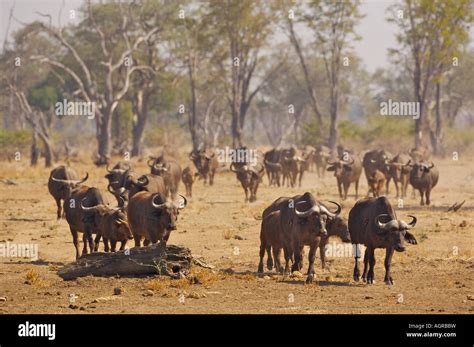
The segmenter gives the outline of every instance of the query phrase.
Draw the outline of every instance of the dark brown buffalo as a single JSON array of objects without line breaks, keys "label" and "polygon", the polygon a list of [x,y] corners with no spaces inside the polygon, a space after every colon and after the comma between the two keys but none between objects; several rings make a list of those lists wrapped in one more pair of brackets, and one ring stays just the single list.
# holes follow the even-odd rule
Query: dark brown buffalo
[{"label": "dark brown buffalo", "polygon": [[402,198],[406,197],[406,193],[409,181],[409,177],[411,169],[407,164],[410,159],[408,155],[402,154],[397,154],[389,163],[389,177],[393,179],[396,189],[396,197],[402,197]]},{"label": "dark brown buffalo", "polygon": [[413,164],[410,162],[407,164],[411,167],[410,178],[410,183],[414,188],[420,192],[421,199],[420,204],[425,206],[425,198],[426,200],[426,205],[430,205],[430,200],[431,190],[435,187],[437,183],[439,178],[439,174],[438,170],[433,163],[420,162]]},{"label": "dark brown buffalo", "polygon": [[[379,170],[381,172],[385,175],[386,183],[386,193],[388,196],[388,187],[390,180],[389,168],[389,164],[393,156],[388,152],[384,150],[372,150],[365,153],[362,163],[367,180],[369,185],[369,178],[373,177],[375,170]],[[367,194],[368,197],[371,194],[370,185]]]},{"label": "dark brown buffalo", "polygon": [[385,185],[386,181],[385,175],[380,171],[378,169],[373,172],[372,176],[369,176],[368,179],[369,191],[371,191],[372,192],[374,197],[378,197],[382,195],[382,191]]},{"label": "dark brown buffalo", "polygon": [[264,154],[264,164],[268,179],[269,183],[269,186],[280,186],[280,181],[282,170],[282,165],[280,164],[281,154],[281,150],[276,148],[272,149]]},{"label": "dark brown buffalo", "polygon": [[76,250],[76,259],[79,258],[79,248],[78,232],[83,233],[83,239],[84,245],[82,253],[83,255],[88,253],[87,247],[87,243],[89,244],[91,252],[95,249],[94,242],[92,235],[97,233],[97,229],[94,225],[91,218],[91,212],[81,209],[81,204],[87,207],[96,206],[100,204],[104,205],[105,201],[101,192],[96,188],[92,188],[85,186],[79,186],[71,191],[68,198],[65,199],[64,204],[64,209],[66,217],[73,239],[73,243]]},{"label": "dark brown buffalo", "polygon": [[[362,169],[361,161],[357,155],[350,155],[346,160],[328,161],[329,166],[326,171],[334,171],[334,176],[336,177],[339,194],[342,199],[347,199],[348,190],[352,182],[355,184],[355,199],[359,198],[358,197],[358,190],[359,180],[361,175]],[[343,195],[342,189],[344,189],[344,193]]]},{"label": "dark brown buffalo", "polygon": [[230,165],[230,170],[235,173],[237,178],[241,184],[244,190],[245,196],[245,202],[253,202],[257,200],[257,196],[256,196],[259,184],[262,180],[264,173],[265,169],[262,163],[258,162],[254,164],[240,163],[235,163],[235,162]]},{"label": "dark brown buffalo", "polygon": [[360,253],[359,245],[363,243],[366,247],[364,258],[364,268],[362,279],[368,283],[373,283],[374,279],[374,271],[375,261],[374,250],[378,248],[386,249],[385,266],[386,271],[384,281],[387,284],[393,284],[390,270],[392,257],[394,250],[402,253],[405,249],[404,241],[413,244],[417,243],[416,239],[408,230],[416,225],[417,218],[411,215],[412,221],[408,223],[398,219],[394,210],[386,197],[380,197],[378,198],[369,198],[358,201],[350,211],[348,222],[351,241],[356,247],[354,274],[354,280],[358,281],[360,276],[358,264],[358,260]]},{"label": "dark brown buffalo", "polygon": [[188,166],[183,169],[182,177],[182,181],[185,186],[186,190],[186,195],[190,197],[192,197],[192,186],[194,182],[196,176],[199,175],[191,166]]},{"label": "dark brown buffalo", "polygon": [[[153,160],[153,164],[150,168],[152,174],[163,177],[166,189],[166,196],[175,199],[178,193],[179,185],[181,180],[181,176],[182,172],[181,167],[175,160],[165,156],[161,156]],[[148,163],[150,166],[150,159]]]},{"label": "dark brown buffalo", "polygon": [[328,218],[335,218],[341,211],[341,206],[336,203],[337,207],[336,213],[330,212],[327,208],[316,201],[311,193],[306,193],[294,200],[294,205],[282,206],[281,213],[282,231],[290,230],[291,248],[293,252],[294,262],[292,266],[292,271],[299,270],[303,267],[302,256],[304,246],[308,245],[310,247],[308,257],[309,262],[308,269],[307,283],[312,283],[314,279],[314,261],[316,257],[316,253],[322,238],[327,237],[328,233],[326,227]]},{"label": "dark brown buffalo", "polygon": [[[319,246],[322,237],[327,237],[328,234],[326,229],[327,219],[336,217],[341,212],[341,206],[336,203],[337,207],[337,211],[333,213],[328,210],[325,206],[316,201],[311,193],[307,192],[302,195],[298,195],[290,199],[286,203],[282,200],[273,202],[279,205],[281,214],[280,220],[284,243],[291,252],[286,252],[285,259],[288,264],[292,252],[294,258],[294,262],[292,266],[292,271],[299,270],[302,268],[302,259],[303,249],[305,245],[309,245],[310,249],[308,258],[309,260],[307,283],[311,283],[314,279],[314,263],[316,251]],[[287,267],[284,272],[287,272]]]},{"label": "dark brown buffalo", "polygon": [[178,203],[167,201],[163,193],[152,193],[143,191],[131,196],[127,211],[128,219],[133,235],[136,247],[140,247],[142,238],[145,238],[144,245],[147,246],[150,242],[154,244],[160,241],[160,246],[164,249],[169,238],[171,231],[176,229],[176,223],[180,209],[186,207],[187,201],[185,197]]},{"label": "dark brown buffalo", "polygon": [[[96,231],[95,246],[95,251],[98,251],[100,241],[101,237],[103,240],[105,252],[115,252],[117,242],[121,242],[120,250],[124,250],[127,241],[133,239],[133,236],[130,229],[125,212],[123,207],[112,208],[106,205],[100,204],[96,206],[88,207],[83,206],[81,201],[81,208],[84,212],[88,212],[89,214],[86,219],[89,223],[92,223]],[[110,249],[109,246],[109,241],[110,243]]]},{"label": "dark brown buffalo", "polygon": [[[263,260],[265,252],[267,252],[267,268],[271,271],[274,263],[276,272],[289,272],[289,263],[293,258],[293,253],[291,247],[287,247],[285,239],[285,235],[282,231],[280,219],[281,214],[280,209],[283,203],[288,204],[291,198],[283,197],[276,200],[272,205],[265,209],[263,213],[260,237],[261,242],[260,249],[260,260],[258,272],[263,272]],[[319,247],[323,269],[325,266],[325,250],[329,237],[334,236],[341,238],[343,242],[350,242],[350,236],[348,230],[347,221],[338,214],[333,217],[327,219],[326,227],[328,235],[321,238]],[[282,267],[280,261],[280,255],[282,249],[284,250],[285,262],[285,271]],[[300,260],[303,256],[303,253],[300,253]],[[327,208],[324,204],[318,203],[322,206]],[[300,196],[295,197],[297,200]]]},{"label": "dark brown buffalo", "polygon": [[296,148],[292,147],[286,149],[282,149],[281,152],[280,163],[282,167],[282,185],[285,185],[285,181],[287,187],[293,187],[295,186],[299,170],[299,164],[297,158],[297,153]]},{"label": "dark brown buffalo", "polygon": [[[289,271],[289,265],[290,257],[287,253],[289,249],[285,247],[285,241],[284,236],[282,233],[280,222],[280,211],[279,210],[271,212],[262,219],[260,237],[260,261],[258,267],[258,272],[263,273],[263,259],[266,251],[267,253],[267,269],[272,271],[274,263],[277,272],[283,272],[283,268],[281,267],[280,258],[281,249],[285,249],[285,256],[286,264],[285,268]],[[272,250],[273,252],[273,258],[272,255]]]},{"label": "dark brown buffalo", "polygon": [[330,237],[336,237],[340,238],[344,242],[351,242],[351,240],[348,228],[348,224],[346,219],[339,215],[335,215],[335,217],[327,219],[326,228],[328,235],[321,238],[320,244],[319,249],[320,247],[320,254],[323,270],[325,267],[325,256],[326,246],[328,242]]},{"label": "dark brown buffalo", "polygon": [[191,152],[189,158],[194,164],[198,172],[200,178],[204,179],[204,184],[207,184],[207,180],[209,179],[209,185],[212,186],[214,182],[214,177],[219,164],[217,156],[214,150],[208,149],[199,149]]},{"label": "dark brown buffalo", "polygon": [[327,165],[327,161],[328,161],[331,155],[331,151],[329,147],[322,145],[317,145],[316,148],[314,155],[318,177],[322,177],[324,178]]},{"label": "dark brown buffalo", "polygon": [[[129,191],[128,195],[130,200],[132,196],[141,191],[145,191],[153,193],[161,193],[165,195],[167,191],[163,177],[151,174],[140,175],[137,179],[134,174],[128,174],[124,187],[126,189]],[[115,193],[120,195],[120,191]]]},{"label": "dark brown buffalo", "polygon": [[120,161],[110,170],[108,164],[106,168],[108,173],[104,176],[108,181],[108,190],[114,195],[116,199],[119,204],[121,203],[122,199],[128,200],[128,191],[125,191],[121,194],[117,194],[125,185],[127,176],[132,169],[131,165],[127,162]]},{"label": "dark brown buffalo", "polygon": [[57,205],[57,219],[61,219],[62,211],[61,200],[65,200],[70,194],[71,190],[79,186],[83,183],[88,179],[88,172],[82,180],[78,180],[76,172],[72,169],[62,165],[53,169],[50,174],[48,181],[48,190],[55,200]]}]

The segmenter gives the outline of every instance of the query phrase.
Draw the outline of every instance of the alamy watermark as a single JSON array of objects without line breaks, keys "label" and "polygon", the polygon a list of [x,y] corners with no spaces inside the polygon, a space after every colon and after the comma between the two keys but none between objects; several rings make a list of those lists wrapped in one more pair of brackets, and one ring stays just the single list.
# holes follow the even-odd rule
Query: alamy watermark
[{"label": "alamy watermark", "polygon": [[410,116],[414,119],[419,119],[420,115],[420,106],[419,102],[406,102],[392,101],[392,99],[388,99],[388,101],[381,102],[380,107],[380,114],[383,116]]},{"label": "alamy watermark", "polygon": [[80,102],[68,101],[67,99],[63,99],[63,101],[55,103],[55,112],[56,116],[60,117],[67,116],[83,116],[89,119],[94,119],[96,110],[96,102]]},{"label": "alamy watermark", "polygon": [[19,244],[7,242],[5,243],[0,243],[0,257],[8,257],[12,258],[14,257],[25,258],[29,258],[33,261],[38,260],[38,244]]},{"label": "alamy watermark", "polygon": [[237,163],[256,164],[258,157],[257,150],[253,149],[242,148],[236,149],[230,148],[227,146],[224,148],[220,148],[216,150],[218,157],[218,161],[222,163]]}]

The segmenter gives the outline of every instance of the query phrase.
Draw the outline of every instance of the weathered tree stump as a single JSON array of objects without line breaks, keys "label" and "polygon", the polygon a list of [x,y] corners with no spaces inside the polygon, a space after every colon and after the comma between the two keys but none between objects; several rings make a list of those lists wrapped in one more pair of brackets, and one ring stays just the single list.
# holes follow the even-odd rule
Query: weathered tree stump
[{"label": "weathered tree stump", "polygon": [[151,246],[130,249],[113,253],[104,253],[100,252],[84,255],[75,262],[66,265],[58,271],[58,275],[65,280],[69,280],[89,275],[98,276],[132,276],[155,275],[164,275],[174,277],[179,277],[180,273],[187,274],[193,262],[201,266],[208,267],[202,260],[192,258],[191,251],[187,248],[174,245],[170,245],[166,247],[166,254],[163,254],[163,249],[159,243]]}]

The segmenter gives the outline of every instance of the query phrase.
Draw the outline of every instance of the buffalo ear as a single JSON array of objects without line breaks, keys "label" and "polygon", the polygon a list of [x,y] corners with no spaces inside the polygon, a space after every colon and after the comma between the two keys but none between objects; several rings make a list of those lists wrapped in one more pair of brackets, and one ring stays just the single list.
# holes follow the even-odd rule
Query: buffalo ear
[{"label": "buffalo ear", "polygon": [[335,171],[335,166],[333,165],[329,167],[328,166],[327,171]]}]

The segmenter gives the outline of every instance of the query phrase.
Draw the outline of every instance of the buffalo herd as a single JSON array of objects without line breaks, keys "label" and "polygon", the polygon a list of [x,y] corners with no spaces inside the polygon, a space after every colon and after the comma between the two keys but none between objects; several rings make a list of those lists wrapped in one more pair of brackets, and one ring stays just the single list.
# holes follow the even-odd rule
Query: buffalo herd
[{"label": "buffalo herd", "polygon": [[[394,251],[401,252],[405,251],[405,243],[416,244],[416,239],[410,231],[418,220],[412,215],[409,222],[399,219],[389,201],[385,196],[389,194],[389,184],[393,180],[397,198],[405,198],[409,184],[420,193],[421,205],[430,205],[431,191],[437,184],[439,173],[426,151],[416,149],[393,156],[387,151],[380,149],[368,151],[362,155],[339,146],[334,151],[323,145],[316,146],[277,148],[253,156],[247,155],[247,148],[243,147],[238,150],[245,154],[231,160],[229,170],[235,174],[245,193],[245,202],[257,201],[257,190],[266,173],[269,186],[300,187],[305,171],[316,171],[318,177],[323,178],[326,171],[334,173],[340,199],[346,201],[352,185],[356,201],[359,195],[359,181],[363,170],[367,180],[368,190],[365,198],[356,202],[350,211],[347,220],[341,216],[342,207],[340,203],[332,201],[319,201],[310,192],[290,197],[280,197],[263,211],[260,235],[260,259],[258,273],[264,272],[264,256],[267,255],[266,269],[286,274],[303,269],[304,246],[309,246],[308,265],[306,282],[312,283],[315,275],[314,264],[318,247],[323,269],[325,265],[325,250],[329,237],[336,236],[344,242],[353,244],[355,263],[353,278],[359,281],[360,275],[358,260],[361,256],[360,245],[366,246],[362,279],[369,284],[374,282],[375,248],[386,249],[384,283],[393,284],[390,266]],[[119,162],[111,168],[106,167],[107,190],[116,198],[116,207],[110,207],[100,189],[84,185],[90,175],[86,173],[82,179],[69,167],[59,166],[52,170],[49,177],[48,188],[57,205],[57,218],[64,216],[69,225],[76,253],[76,258],[80,258],[78,233],[83,233],[83,246],[82,255],[98,250],[102,238],[105,251],[115,252],[119,241],[121,251],[125,248],[127,241],[133,239],[136,247],[145,246],[159,242],[164,249],[171,233],[176,227],[179,211],[187,206],[187,198],[179,193],[179,184],[183,183],[188,198],[192,197],[192,187],[196,179],[203,180],[205,185],[213,186],[216,172],[221,165],[217,151],[210,149],[196,149],[189,154],[190,164],[183,168],[174,157],[165,153],[148,159],[149,173],[137,174],[129,162]],[[280,257],[282,250],[286,265],[281,266]]]}]

